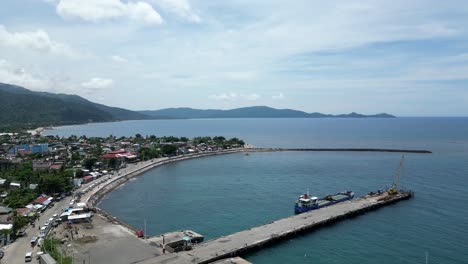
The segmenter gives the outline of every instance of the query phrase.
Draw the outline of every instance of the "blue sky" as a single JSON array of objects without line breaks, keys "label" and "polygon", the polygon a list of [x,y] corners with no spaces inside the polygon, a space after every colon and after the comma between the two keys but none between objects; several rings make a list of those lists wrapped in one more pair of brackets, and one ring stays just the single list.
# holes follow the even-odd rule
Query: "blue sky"
[{"label": "blue sky", "polygon": [[33,90],[78,94],[92,101],[136,110],[186,106],[197,108],[230,108],[259,105],[335,114],[353,112],[369,113],[386,112],[401,116],[468,116],[468,1],[399,0],[391,1],[312,1],[234,0],[230,1],[184,0],[2,0],[0,4],[0,81],[21,85]]}]

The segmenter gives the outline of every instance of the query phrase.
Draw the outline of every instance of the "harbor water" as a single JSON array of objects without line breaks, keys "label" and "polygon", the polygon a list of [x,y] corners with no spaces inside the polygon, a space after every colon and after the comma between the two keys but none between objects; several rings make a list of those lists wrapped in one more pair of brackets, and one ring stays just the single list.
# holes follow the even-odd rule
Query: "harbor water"
[{"label": "harbor water", "polygon": [[[427,253],[429,263],[468,263],[466,247],[468,240],[468,193],[466,189],[468,178],[468,118],[397,118],[393,119],[230,119],[133,121],[64,127],[45,131],[49,134],[98,136],[143,134],[186,136],[219,135],[242,138],[249,143],[262,147],[362,147],[424,149],[431,150],[434,154],[406,154],[400,186],[415,191],[414,198],[274,245],[244,256],[247,260],[257,263],[425,263]],[[116,189],[102,200],[99,206],[136,227],[142,227],[146,219],[148,235],[153,235],[180,229],[191,229],[211,239],[292,215],[295,198],[307,191],[319,197],[345,190],[353,190],[357,196],[390,186],[394,178],[401,156],[397,153],[325,152],[278,152],[272,153],[233,154],[183,161],[156,168]]]}]

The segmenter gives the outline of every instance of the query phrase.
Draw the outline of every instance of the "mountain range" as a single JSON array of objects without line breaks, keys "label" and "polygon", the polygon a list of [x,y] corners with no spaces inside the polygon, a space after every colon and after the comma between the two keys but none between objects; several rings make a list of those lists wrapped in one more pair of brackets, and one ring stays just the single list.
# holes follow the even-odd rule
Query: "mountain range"
[{"label": "mountain range", "polygon": [[288,109],[277,109],[265,106],[254,106],[250,107],[246,107],[227,110],[207,109],[205,110],[189,108],[169,108],[158,110],[153,110],[139,111],[139,113],[154,117],[155,118],[177,118],[184,119],[207,118],[390,118],[395,116],[386,113],[382,113],[373,115],[364,115],[353,112],[348,114],[341,114],[337,115],[325,114],[316,112],[312,113],[308,113],[303,111]]},{"label": "mountain range", "polygon": [[0,126],[9,126],[28,125],[32,126],[37,125],[56,125],[75,124],[91,122],[99,122],[114,121],[136,119],[152,119],[152,117],[133,111],[115,107],[111,107],[104,105],[91,102],[77,95],[59,94],[44,92],[37,92],[26,89],[22,87],[8,84],[0,83],[0,114]]},{"label": "mountain range", "polygon": [[301,111],[289,109],[279,109],[263,106],[257,106],[238,108],[229,110],[180,108],[168,108],[159,110],[133,111],[121,108],[108,106],[92,102],[76,95],[48,93],[32,91],[19,86],[8,84],[0,83],[0,127],[23,126],[60,125],[88,123],[89,122],[102,122],[128,120],[161,119],[182,119],[205,118],[332,118],[358,118],[367,117],[382,118],[395,117],[385,113],[373,115],[364,115],[356,113],[337,115],[333,115],[318,113],[308,113]]}]

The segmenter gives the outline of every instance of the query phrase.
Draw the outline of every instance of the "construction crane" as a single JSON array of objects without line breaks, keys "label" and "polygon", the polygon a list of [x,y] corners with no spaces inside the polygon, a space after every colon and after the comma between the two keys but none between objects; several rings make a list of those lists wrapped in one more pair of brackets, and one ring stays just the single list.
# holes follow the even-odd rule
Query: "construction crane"
[{"label": "construction crane", "polygon": [[397,171],[394,182],[393,182],[392,186],[388,191],[389,194],[396,194],[398,192],[397,188],[397,184],[398,184],[402,169],[404,161],[404,155],[402,155]]}]

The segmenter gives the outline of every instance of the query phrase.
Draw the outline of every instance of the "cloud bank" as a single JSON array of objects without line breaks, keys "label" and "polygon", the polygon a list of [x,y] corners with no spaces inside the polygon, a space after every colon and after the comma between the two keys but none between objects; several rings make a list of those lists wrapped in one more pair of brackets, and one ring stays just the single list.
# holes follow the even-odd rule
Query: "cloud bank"
[{"label": "cloud bank", "polygon": [[119,0],[61,0],[56,3],[56,10],[59,15],[64,18],[77,18],[91,22],[97,22],[105,20],[122,18],[126,18],[148,24],[162,24],[163,20],[159,13],[148,3],[143,1],[133,2],[123,2]]}]

